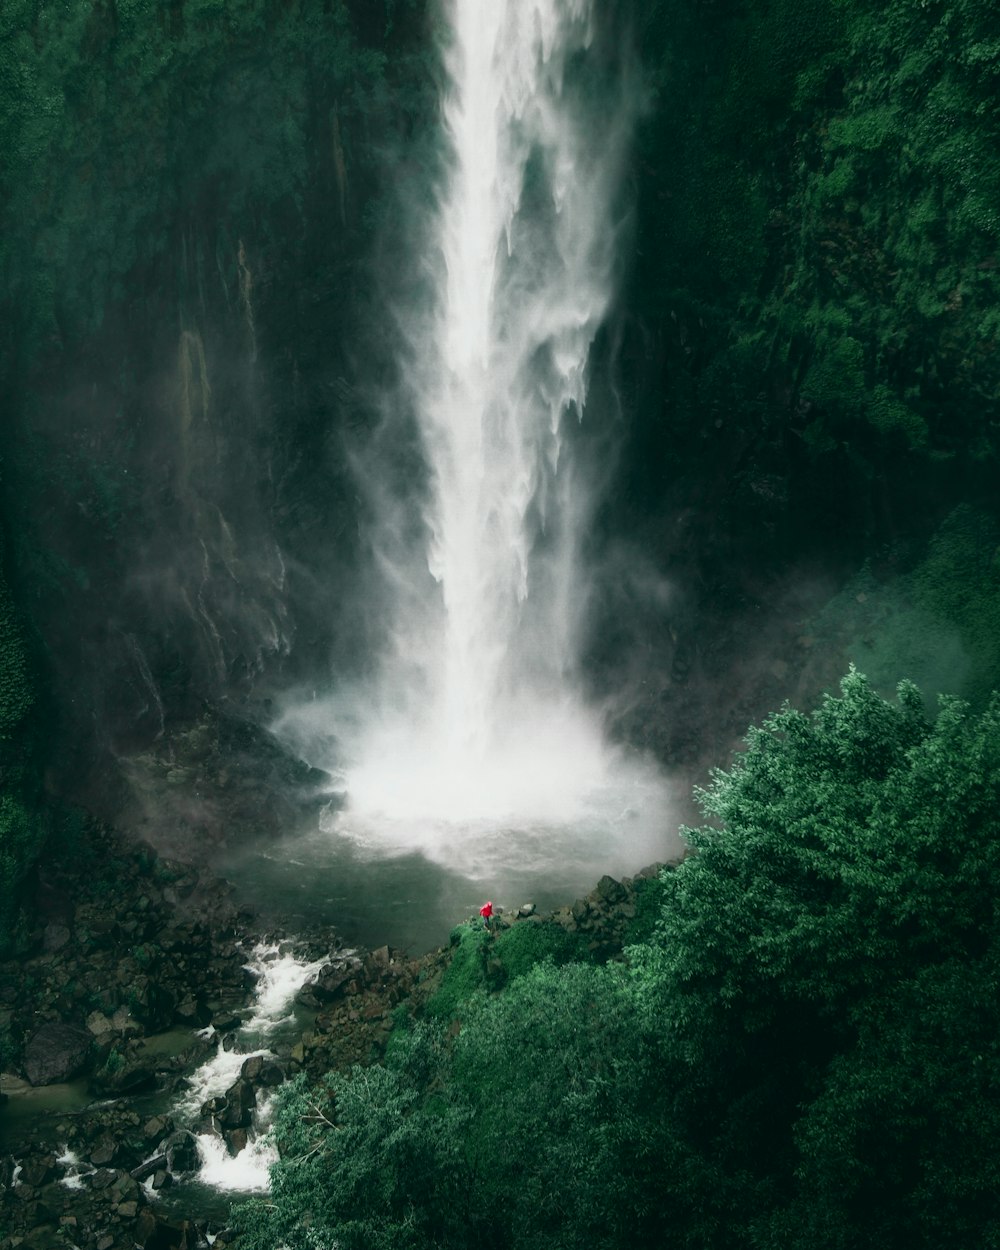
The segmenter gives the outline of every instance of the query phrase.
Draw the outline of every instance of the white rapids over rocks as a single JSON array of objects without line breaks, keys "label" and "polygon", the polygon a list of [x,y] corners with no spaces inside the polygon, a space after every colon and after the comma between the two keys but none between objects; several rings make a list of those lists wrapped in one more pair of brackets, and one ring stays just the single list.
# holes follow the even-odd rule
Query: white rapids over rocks
[{"label": "white rapids over rocks", "polygon": [[[175,1111],[180,1119],[193,1123],[205,1101],[224,1094],[239,1077],[244,1062],[254,1055],[269,1056],[273,1054],[268,1044],[287,1025],[293,1024],[293,1003],[298,990],[316,976],[330,958],[308,961],[296,958],[287,943],[258,943],[246,966],[256,979],[256,997],[249,1016],[236,1032],[234,1048],[226,1050],[220,1042],[215,1054],[188,1077],[189,1087],[176,1104]],[[224,1140],[210,1132],[195,1134],[201,1163],[197,1180],[219,1190],[238,1192],[259,1192],[268,1189],[270,1165],[277,1160],[277,1152],[265,1135],[271,1117],[275,1092],[259,1095],[250,1142],[236,1157],[229,1154]],[[338,957],[349,952],[337,952]]]}]

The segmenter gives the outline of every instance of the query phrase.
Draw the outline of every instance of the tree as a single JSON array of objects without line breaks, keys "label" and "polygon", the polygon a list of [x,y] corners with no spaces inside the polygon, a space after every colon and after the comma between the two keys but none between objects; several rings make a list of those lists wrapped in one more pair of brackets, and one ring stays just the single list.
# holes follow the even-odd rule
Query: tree
[{"label": "tree", "polygon": [[721,826],[688,832],[697,853],[668,876],[660,926],[654,943],[633,953],[638,996],[676,1079],[670,1114],[698,1160],[688,1208],[714,1210],[726,1232],[715,1245],[854,1246],[981,1244],[984,1228],[1000,1236],[996,1170],[1000,1119],[989,1093],[1000,1079],[997,997],[988,991],[1000,971],[995,899],[1000,879],[1000,701],[978,717],[958,701],[945,701],[933,726],[925,720],[916,688],[902,685],[898,705],[888,704],[853,670],[842,683],[841,698],[828,697],[810,717],[786,707],[754,731],[731,771],[717,773],[702,802]]}]

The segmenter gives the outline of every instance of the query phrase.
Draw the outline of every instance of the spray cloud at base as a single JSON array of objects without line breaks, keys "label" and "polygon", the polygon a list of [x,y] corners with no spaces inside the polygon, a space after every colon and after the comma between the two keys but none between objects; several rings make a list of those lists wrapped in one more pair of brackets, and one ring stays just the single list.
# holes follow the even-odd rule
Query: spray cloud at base
[{"label": "spray cloud at base", "polygon": [[640,97],[621,46],[588,0],[534,0],[533,4],[458,0],[447,9],[443,122],[449,150],[429,234],[426,307],[395,311],[406,346],[405,384],[386,423],[401,432],[408,419],[420,466],[394,487],[377,453],[359,454],[355,465],[369,504],[371,553],[385,644],[374,681],[324,699],[288,705],[274,728],[310,762],[338,773],[344,801],[327,809],[323,827],[373,857],[415,852],[475,879],[488,880],[512,861],[527,873],[570,863],[582,871],[625,869],[664,855],[667,823],[665,784],[655,768],[606,743],[599,714],[582,699],[580,665],[589,601],[588,541],[614,430],[595,430],[587,402],[592,349],[613,310],[625,216],[621,174]]}]

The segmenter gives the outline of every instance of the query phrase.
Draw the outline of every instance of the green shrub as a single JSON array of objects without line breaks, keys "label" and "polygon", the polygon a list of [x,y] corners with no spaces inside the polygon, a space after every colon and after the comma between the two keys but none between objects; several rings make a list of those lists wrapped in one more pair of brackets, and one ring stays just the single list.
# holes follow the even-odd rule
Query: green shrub
[{"label": "green shrub", "polygon": [[433,1018],[451,1019],[460,1015],[463,1005],[487,984],[488,953],[493,941],[492,934],[479,922],[473,921],[457,926],[451,933],[452,954],[437,991],[428,1001],[426,1011]]},{"label": "green shrub", "polygon": [[521,921],[498,933],[492,953],[501,965],[506,981],[510,982],[524,975],[536,965],[548,961],[558,966],[575,961],[589,962],[586,937],[578,933],[571,933],[557,923],[548,921]]}]

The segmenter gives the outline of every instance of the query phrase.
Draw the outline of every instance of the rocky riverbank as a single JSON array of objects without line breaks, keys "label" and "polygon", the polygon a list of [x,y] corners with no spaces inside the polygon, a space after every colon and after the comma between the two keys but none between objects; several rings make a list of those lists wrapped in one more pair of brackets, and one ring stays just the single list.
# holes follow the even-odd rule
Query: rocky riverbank
[{"label": "rocky riverbank", "polygon": [[[167,1250],[226,1243],[225,1206],[213,1217],[198,1212],[188,1184],[201,1164],[196,1134],[212,1135],[225,1157],[239,1157],[253,1138],[255,1115],[284,1080],[301,1070],[313,1077],[380,1058],[401,1010],[417,1015],[436,991],[452,956],[448,946],[414,960],[386,946],[373,951],[347,951],[331,929],[288,936],[259,929],[253,914],[237,906],[226,883],[97,827],[88,827],[63,868],[49,862],[38,886],[40,920],[29,957],[0,965],[0,1027],[3,1039],[3,1102],[0,1112],[0,1250],[75,1246],[82,1250]],[[544,919],[529,906],[497,917],[497,926],[557,924],[581,937],[595,958],[614,957],[636,916],[636,884],[604,878],[590,895]],[[295,996],[297,1014],[290,1033],[239,1060],[247,1045],[238,1032],[252,1016],[263,960],[294,957],[310,974]],[[185,1117],[178,1113],[193,1071],[225,1053],[233,1080]]]}]

